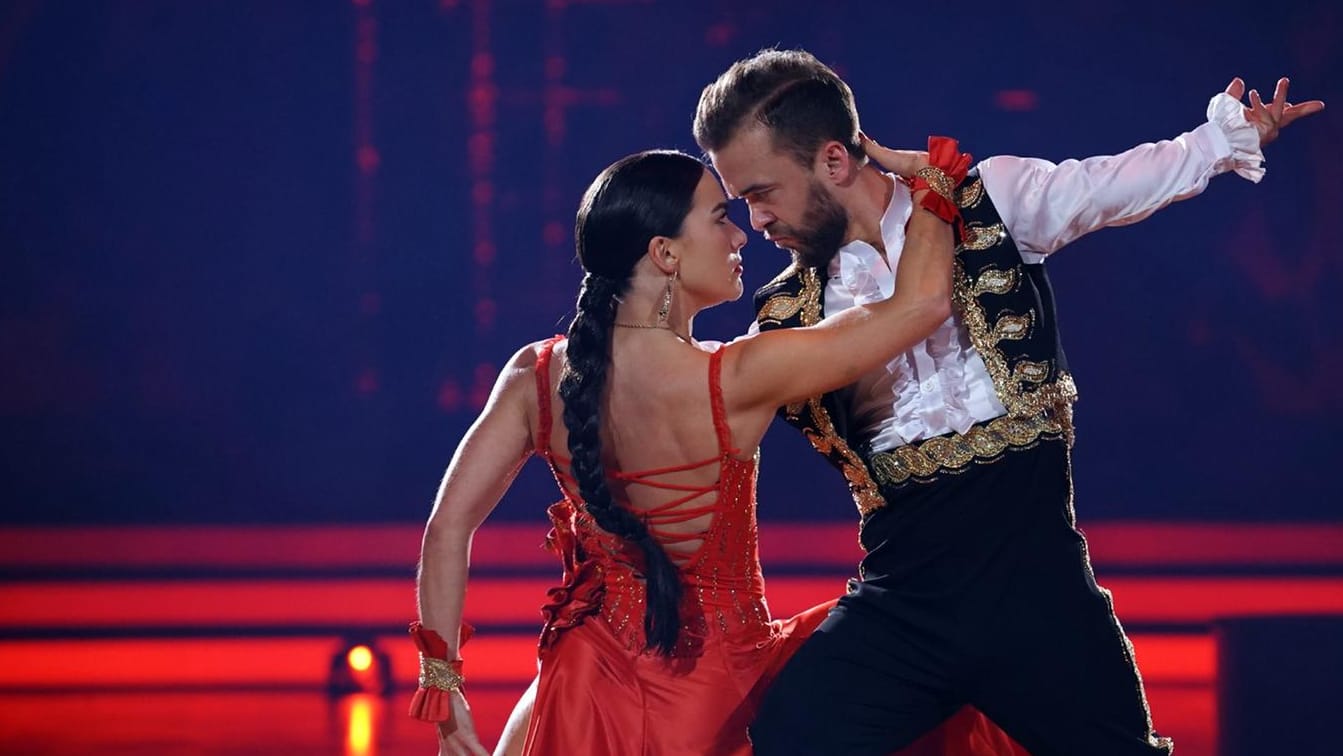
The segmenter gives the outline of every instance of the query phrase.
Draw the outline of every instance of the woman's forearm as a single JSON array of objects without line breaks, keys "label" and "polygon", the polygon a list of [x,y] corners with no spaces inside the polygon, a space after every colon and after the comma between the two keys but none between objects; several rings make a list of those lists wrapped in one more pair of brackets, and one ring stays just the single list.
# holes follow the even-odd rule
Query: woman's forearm
[{"label": "woman's forearm", "polygon": [[417,601],[420,620],[426,628],[437,632],[447,642],[450,658],[458,658],[460,645],[459,630],[462,621],[469,566],[470,547],[473,531],[467,529],[437,526],[431,518],[423,538],[417,586]]}]

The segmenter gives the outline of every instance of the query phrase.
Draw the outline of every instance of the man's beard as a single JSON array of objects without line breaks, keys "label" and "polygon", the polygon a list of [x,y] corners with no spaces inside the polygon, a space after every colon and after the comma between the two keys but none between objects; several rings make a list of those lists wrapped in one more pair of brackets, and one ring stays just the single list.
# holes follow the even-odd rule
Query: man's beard
[{"label": "man's beard", "polygon": [[795,261],[804,267],[826,267],[842,245],[848,226],[847,210],[838,202],[814,179],[810,184],[808,194],[808,205],[800,226],[794,228],[775,223],[769,230],[771,236],[792,238],[796,245],[791,249]]}]

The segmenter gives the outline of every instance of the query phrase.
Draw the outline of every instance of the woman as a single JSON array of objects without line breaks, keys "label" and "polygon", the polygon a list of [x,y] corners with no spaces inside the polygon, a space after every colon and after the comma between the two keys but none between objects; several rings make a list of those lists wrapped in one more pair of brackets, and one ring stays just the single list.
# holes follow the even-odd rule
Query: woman
[{"label": "woman", "polygon": [[[769,618],[756,549],[754,498],[757,447],[777,408],[843,386],[925,337],[950,314],[951,227],[929,212],[915,211],[899,264],[895,294],[886,301],[845,311],[812,327],[771,331],[722,346],[692,339],[692,321],[700,310],[741,297],[743,232],[729,220],[722,188],[701,162],[678,152],[644,152],[622,159],[602,172],[584,195],[576,223],[576,246],[586,274],[568,337],[525,345],[503,370],[484,412],[464,437],[444,478],[424,536],[419,591],[421,627],[413,627],[422,652],[422,683],[411,712],[440,724],[440,751],[445,754],[482,754],[462,691],[457,649],[471,535],[502,496],[520,465],[535,451],[551,466],[564,498],[548,510],[555,527],[549,541],[564,563],[564,585],[551,592],[540,643],[540,672],[528,720],[523,751],[529,754],[749,754],[745,730],[763,688],[802,639],[824,618],[826,605],[782,623]],[[934,753],[998,753],[971,746],[988,729],[970,712],[936,735],[952,742]]]}]

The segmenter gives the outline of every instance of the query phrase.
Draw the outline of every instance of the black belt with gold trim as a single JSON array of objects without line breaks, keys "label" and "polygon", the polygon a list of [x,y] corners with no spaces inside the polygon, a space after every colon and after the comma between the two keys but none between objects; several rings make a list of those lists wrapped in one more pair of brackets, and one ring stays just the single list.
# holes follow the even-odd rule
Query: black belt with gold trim
[{"label": "black belt with gold trim", "polygon": [[1025,418],[1004,416],[973,426],[964,433],[954,433],[927,439],[886,451],[863,454],[876,481],[882,485],[897,485],[909,480],[931,478],[942,472],[959,472],[973,462],[989,462],[1011,448],[1029,447],[1041,439],[1065,438],[1069,436],[1068,422],[1060,413],[1049,412]]}]

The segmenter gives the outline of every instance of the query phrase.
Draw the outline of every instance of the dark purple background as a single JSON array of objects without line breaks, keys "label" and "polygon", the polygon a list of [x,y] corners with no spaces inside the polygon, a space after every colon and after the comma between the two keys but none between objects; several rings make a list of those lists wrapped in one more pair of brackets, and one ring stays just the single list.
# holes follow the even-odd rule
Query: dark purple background
[{"label": "dark purple background", "polygon": [[[1006,153],[1060,159],[1119,151],[1140,142],[1174,136],[1201,123],[1207,99],[1236,74],[1265,91],[1280,74],[1294,77],[1296,99],[1321,97],[1340,107],[1342,15],[1319,2],[1237,7],[1224,2],[974,3],[960,5],[768,2],[428,2],[309,3],[177,2],[69,3],[23,0],[0,7],[0,492],[5,522],[376,521],[424,518],[441,472],[500,364],[521,344],[564,328],[578,280],[569,233],[578,196],[595,173],[619,156],[651,146],[695,150],[689,126],[699,90],[732,61],[766,45],[803,46],[838,68],[856,90],[865,128],[885,143],[918,146],[929,132],[952,134],[978,156]],[[1330,110],[1292,128],[1267,151],[1270,172],[1261,186],[1222,176],[1201,196],[1130,228],[1108,230],[1071,245],[1051,261],[1069,356],[1081,390],[1075,457],[1079,508],[1085,518],[1338,519],[1343,410],[1343,265],[1339,242],[1341,120]],[[781,425],[766,438],[760,502],[763,518],[854,517],[839,478]],[[556,494],[544,470],[531,464],[495,516],[533,519]],[[695,334],[720,340],[742,332],[751,316],[746,299],[701,316]],[[745,252],[748,290],[771,278],[785,257],[754,235]]]}]

